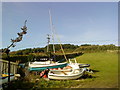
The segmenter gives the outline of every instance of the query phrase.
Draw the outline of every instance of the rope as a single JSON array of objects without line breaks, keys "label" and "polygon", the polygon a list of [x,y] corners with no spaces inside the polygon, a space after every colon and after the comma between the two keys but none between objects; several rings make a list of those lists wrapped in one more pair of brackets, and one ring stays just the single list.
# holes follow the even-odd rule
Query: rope
[{"label": "rope", "polygon": [[[55,53],[54,40],[55,28],[54,26],[53,28],[52,17],[49,9],[50,20],[50,24],[52,33],[53,47],[54,53]],[[66,60],[67,62],[67,58],[64,51],[60,40],[57,34],[56,35],[60,44],[61,49],[63,53],[64,57]]]},{"label": "rope", "polygon": [[[60,47],[64,56],[65,60],[68,61],[63,48],[62,45],[62,44],[58,35],[57,34],[56,32],[56,37],[57,37],[59,44],[60,42]],[[55,33],[55,27],[53,28],[54,30]]]}]

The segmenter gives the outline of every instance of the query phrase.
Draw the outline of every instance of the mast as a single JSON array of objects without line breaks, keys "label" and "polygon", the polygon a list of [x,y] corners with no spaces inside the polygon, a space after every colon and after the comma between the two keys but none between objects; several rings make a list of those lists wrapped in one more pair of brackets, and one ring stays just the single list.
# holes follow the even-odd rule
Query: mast
[{"label": "mast", "polygon": [[[55,54],[55,50],[54,41],[55,27],[53,26],[51,13],[50,10],[49,8],[49,10],[50,22],[50,26],[52,33],[53,46],[53,49],[54,53]],[[60,46],[62,51],[64,55],[64,57],[66,60],[67,62],[67,58],[63,49],[62,45],[60,41],[60,39],[57,40],[60,42]],[[54,59],[55,57],[55,56],[54,54]],[[56,36],[57,36],[57,35],[56,34]]]},{"label": "mast", "polygon": [[50,38],[49,36],[51,35],[47,34],[47,40],[48,38],[47,47],[47,52],[49,52],[49,48]]},{"label": "mast", "polygon": [[50,10],[49,10],[50,22],[50,28],[52,32],[52,36],[53,46],[53,51],[55,54],[55,50],[54,41],[54,32],[53,27],[52,18]]}]

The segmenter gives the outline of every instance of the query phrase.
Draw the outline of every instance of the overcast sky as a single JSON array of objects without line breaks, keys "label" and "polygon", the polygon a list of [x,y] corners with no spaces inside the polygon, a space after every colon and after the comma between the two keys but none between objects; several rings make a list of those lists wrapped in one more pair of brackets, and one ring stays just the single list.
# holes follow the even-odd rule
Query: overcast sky
[{"label": "overcast sky", "polygon": [[[22,31],[21,30],[20,28],[24,25],[24,22],[27,18],[27,24],[28,30],[26,35],[24,35],[23,39],[21,42],[17,43],[15,48],[12,48],[12,50],[16,50],[25,48],[29,48],[42,47],[47,45],[47,40],[46,38],[47,34],[51,34],[49,16],[48,10],[50,9],[51,10],[52,18],[53,23],[55,27],[55,30],[60,38],[60,39],[62,43],[79,45],[87,43],[90,44],[97,44],[101,45],[106,44],[113,44],[117,45],[118,35],[118,3],[116,2],[65,2],[48,2],[19,2],[3,2],[2,5],[2,47],[4,48],[8,46],[11,42],[10,41],[11,38],[14,39],[18,36],[17,33]],[[55,38],[55,42],[58,43],[58,41],[56,37]]]}]

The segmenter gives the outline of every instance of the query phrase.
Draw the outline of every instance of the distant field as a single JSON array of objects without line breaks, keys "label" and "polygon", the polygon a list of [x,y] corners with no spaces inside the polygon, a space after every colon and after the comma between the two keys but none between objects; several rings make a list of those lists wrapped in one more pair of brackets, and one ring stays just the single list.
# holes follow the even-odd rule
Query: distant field
[{"label": "distant field", "polygon": [[[51,80],[47,81],[41,78],[40,80],[39,78],[39,76],[30,76],[28,77],[29,83],[26,78],[26,81],[19,82],[15,82],[15,86],[13,83],[14,86],[23,88],[37,89],[44,88],[117,88],[118,86],[118,54],[116,53],[109,53],[105,52],[107,53],[86,53],[81,56],[79,56],[76,58],[79,63],[84,63],[89,64],[91,65],[91,69],[94,70],[94,74],[92,74],[92,78],[88,77],[87,78],[83,78],[76,80],[64,80],[66,81],[62,80],[61,81],[59,80]],[[38,78],[39,80],[36,82],[35,78]]]}]

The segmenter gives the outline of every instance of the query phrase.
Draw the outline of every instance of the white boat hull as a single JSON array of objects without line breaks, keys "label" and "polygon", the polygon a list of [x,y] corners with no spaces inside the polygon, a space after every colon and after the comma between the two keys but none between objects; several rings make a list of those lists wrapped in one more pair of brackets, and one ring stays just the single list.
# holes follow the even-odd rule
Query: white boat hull
[{"label": "white boat hull", "polygon": [[83,75],[79,74],[81,75],[73,75],[69,76],[71,75],[65,76],[61,76],[53,75],[49,75],[48,78],[50,79],[63,80],[68,80],[77,79],[81,77]]},{"label": "white boat hull", "polygon": [[[56,79],[56,80],[71,80],[71,79],[77,79],[84,75],[84,72],[86,70],[82,69],[82,70],[79,70],[79,72],[78,71],[73,73],[73,72],[61,72],[61,71],[60,72],[59,71],[57,72],[57,71],[56,71],[52,73],[52,71],[50,73],[48,73],[48,77],[49,79]],[[59,72],[59,73],[58,72]]]}]

